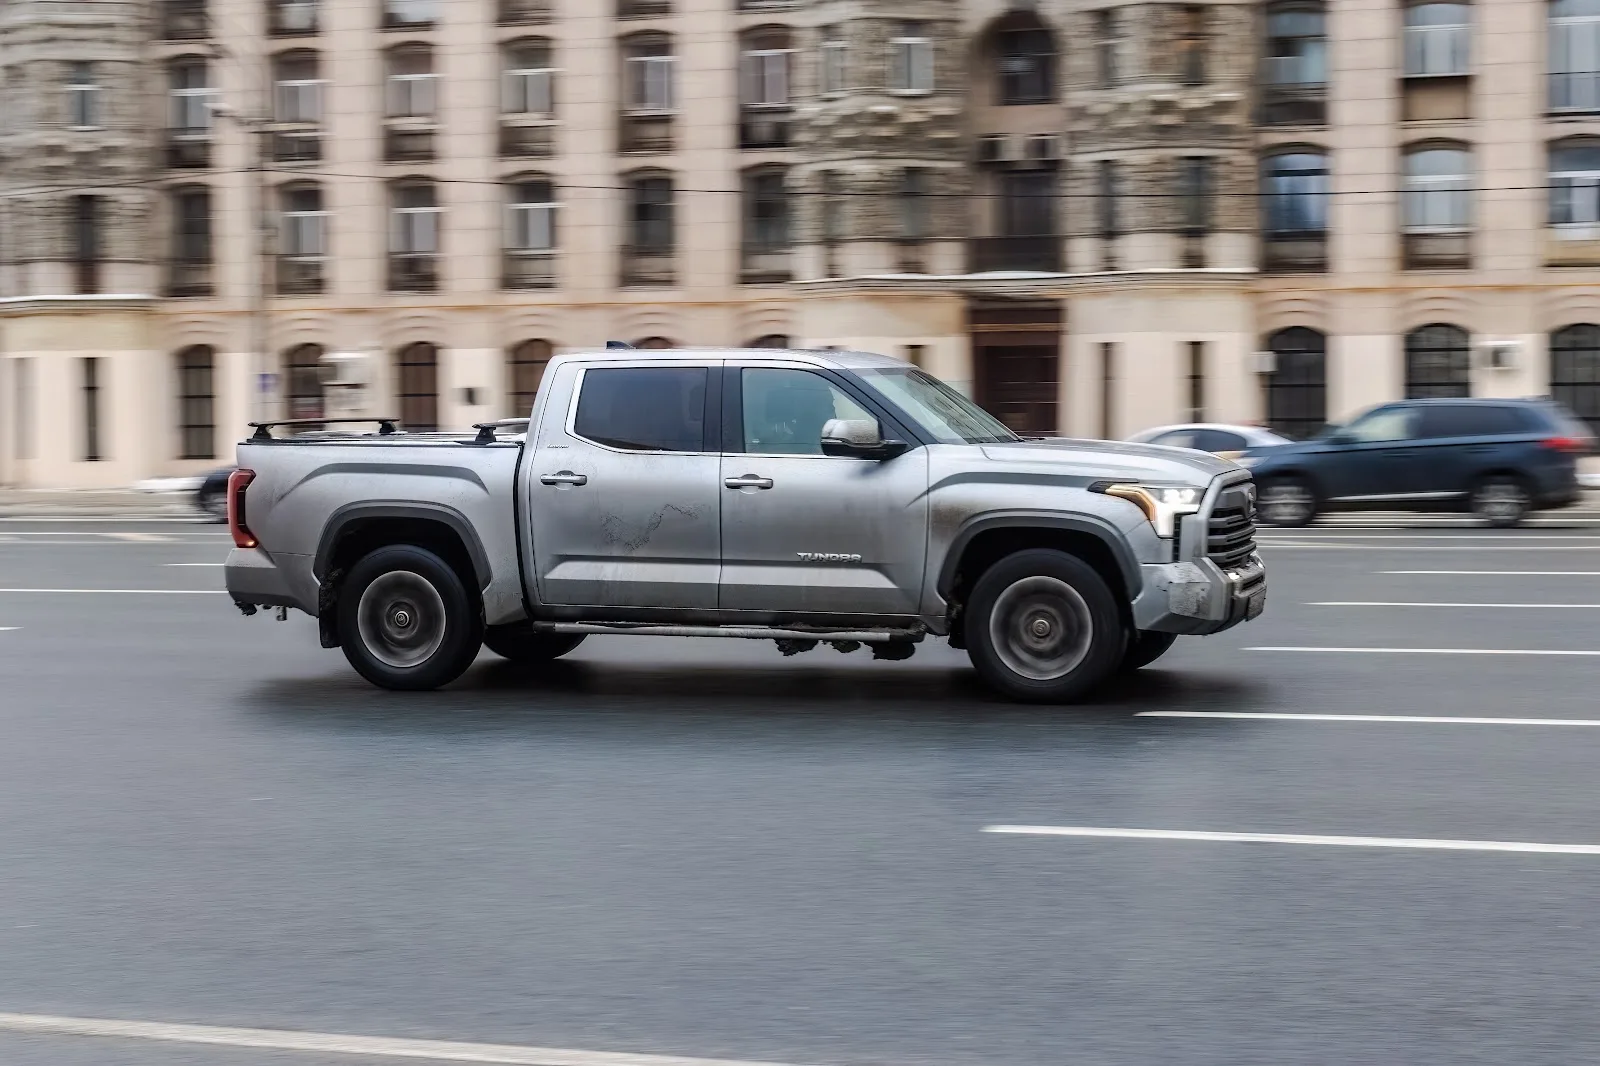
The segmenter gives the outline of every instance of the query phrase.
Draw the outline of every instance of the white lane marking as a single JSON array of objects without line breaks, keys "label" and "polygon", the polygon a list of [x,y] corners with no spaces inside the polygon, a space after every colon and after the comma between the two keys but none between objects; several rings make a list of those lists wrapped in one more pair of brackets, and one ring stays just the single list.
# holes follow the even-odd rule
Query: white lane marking
[{"label": "white lane marking", "polygon": [[187,562],[185,563],[173,563],[161,564],[165,567],[170,568],[224,568],[226,564],[222,562]]},{"label": "white lane marking", "polygon": [[[1402,608],[1457,608],[1534,609],[1600,609],[1600,604],[1501,603],[1441,602],[1341,601],[1315,601],[1305,604],[1309,606]],[[209,564],[167,564],[172,565],[213,565]]]},{"label": "white lane marking", "polygon": [[1379,572],[1386,575],[1469,576],[1600,576],[1600,571],[1508,571],[1486,570],[1389,570]]},{"label": "white lane marking", "polygon": [[1275,712],[1234,712],[1178,711],[1138,711],[1137,717],[1197,719],[1253,720],[1358,723],[1480,725],[1499,726],[1555,726],[1600,727],[1600,719],[1567,719],[1386,715]]},{"label": "white lane marking", "polygon": [[1420,838],[1400,838],[1330,835],[1224,832],[1068,826],[995,825],[984,827],[984,832],[1002,834],[1147,840],[1243,843],[1271,843],[1301,845],[1434,850],[1600,855],[1600,845]]},{"label": "white lane marking", "polygon": [[1600,650],[1485,649],[1433,648],[1345,647],[1291,646],[1255,646],[1244,650],[1264,652],[1370,654],[1458,655],[1475,656],[1505,655],[1510,656],[1570,656],[1587,657],[1600,656]]},{"label": "white lane marking", "polygon": [[457,1062],[511,1064],[515,1066],[775,1066],[764,1064],[664,1055],[619,1053],[498,1044],[365,1036],[299,1031],[0,1013],[0,1031],[257,1048],[284,1051]]},{"label": "white lane marking", "polygon": [[0,627],[0,632],[18,631],[20,627],[3,626],[5,627]]},{"label": "white lane marking", "polygon": [[167,515],[132,515],[123,516],[0,516],[0,523],[16,522],[21,523],[54,524],[82,523],[87,524],[135,524],[158,523],[195,525],[208,524],[214,520],[198,515],[171,514]]},{"label": "white lane marking", "polygon": [[46,531],[8,530],[0,529],[0,538],[48,538],[52,537],[101,538],[122,540],[132,543],[185,543],[175,538],[180,536],[187,537],[203,536],[208,540],[223,540],[226,533],[204,534],[187,531],[181,534],[169,533],[152,533],[140,531],[98,531],[92,530]]},{"label": "white lane marking", "polygon": [[1258,543],[1301,543],[1321,540],[1351,542],[1375,540],[1380,541],[1404,541],[1408,542],[1429,541],[1449,542],[1475,540],[1489,540],[1501,542],[1549,542],[1574,540],[1587,541],[1600,541],[1600,536],[1584,534],[1544,534],[1540,535],[1492,534],[1460,534],[1442,535],[1436,534],[1390,535],[1356,534],[1335,532],[1317,533],[1300,536],[1287,535],[1277,532],[1258,536]]},{"label": "white lane marking", "polygon": [[1327,541],[1266,542],[1258,541],[1259,546],[1284,549],[1305,550],[1390,552],[1415,551],[1438,552],[1450,551],[1465,552],[1513,552],[1536,551],[1559,552],[1583,552],[1600,550],[1600,544],[1590,545],[1429,545],[1377,546],[1362,544],[1344,544]]},{"label": "white lane marking", "polygon": [[193,590],[161,589],[95,589],[73,588],[0,588],[0,594],[120,594],[143,595],[226,595],[226,590],[211,589]]}]

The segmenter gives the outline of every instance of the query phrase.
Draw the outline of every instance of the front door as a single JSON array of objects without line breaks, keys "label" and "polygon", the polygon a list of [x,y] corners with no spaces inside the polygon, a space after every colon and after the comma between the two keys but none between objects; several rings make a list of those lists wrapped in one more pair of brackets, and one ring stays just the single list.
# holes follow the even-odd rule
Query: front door
[{"label": "front door", "polygon": [[[814,615],[912,616],[918,612],[926,555],[928,466],[925,448],[915,448],[891,460],[825,457],[820,446],[821,429],[829,419],[876,419],[865,394],[853,394],[841,381],[811,369],[774,363],[731,369],[727,376],[725,451],[722,457],[722,570],[719,608],[775,616]],[[895,431],[881,420],[886,435]]]},{"label": "front door", "polygon": [[721,546],[719,458],[715,449],[717,401],[713,385],[720,366],[658,358],[645,365],[568,365],[552,387],[552,402],[539,427],[539,444],[526,461],[535,464],[526,483],[538,590],[541,601],[550,605],[670,608],[710,610],[716,607]]},{"label": "front door", "polygon": [[1400,498],[1414,491],[1417,456],[1417,421],[1415,408],[1404,406],[1387,406],[1370,412],[1352,423],[1329,445],[1330,452],[1321,465],[1323,493],[1330,499],[1357,502],[1375,502],[1387,497]]}]

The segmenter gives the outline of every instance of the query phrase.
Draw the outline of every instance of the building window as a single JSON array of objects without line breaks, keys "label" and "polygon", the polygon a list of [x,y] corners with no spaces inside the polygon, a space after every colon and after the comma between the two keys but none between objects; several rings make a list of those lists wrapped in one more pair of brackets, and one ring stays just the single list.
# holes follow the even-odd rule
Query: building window
[{"label": "building window", "polygon": [[908,168],[901,171],[898,201],[900,218],[900,234],[903,239],[915,241],[925,239],[930,235],[929,212],[929,175],[927,169]]},{"label": "building window", "polygon": [[411,45],[391,50],[386,56],[387,106],[389,118],[432,118],[437,107],[437,75],[433,72],[433,53],[427,46]]},{"label": "building window", "polygon": [[162,23],[161,32],[165,40],[202,40],[210,37],[210,22],[207,10],[206,0],[160,0]]},{"label": "building window", "polygon": [[1120,205],[1120,164],[1113,160],[1101,160],[1096,163],[1096,208],[1098,232],[1101,237],[1112,237],[1121,232]]},{"label": "building window", "polygon": [[1180,160],[1180,188],[1181,226],[1184,232],[1191,234],[1207,233],[1211,230],[1215,182],[1214,176],[1215,160],[1210,157],[1186,157]]},{"label": "building window", "polygon": [[1550,197],[1549,216],[1551,226],[1588,227],[1600,226],[1600,142],[1581,141],[1555,144],[1550,148]]},{"label": "building window", "polygon": [[554,351],[550,341],[536,339],[522,342],[510,349],[508,356],[510,417],[517,418],[529,417],[532,411],[537,392]]},{"label": "building window", "polygon": [[384,0],[384,24],[388,27],[428,26],[438,18],[438,0]]},{"label": "building window", "polygon": [[397,291],[434,291],[438,286],[437,261],[440,245],[440,222],[442,211],[438,204],[436,189],[430,182],[416,181],[397,185],[392,195],[391,222],[391,289]]},{"label": "building window", "polygon": [[317,420],[326,414],[323,381],[323,348],[317,344],[304,344],[291,349],[285,356],[286,393],[288,400],[288,417],[294,419]]},{"label": "building window", "polygon": [[1310,439],[1326,425],[1326,338],[1321,332],[1304,327],[1292,327],[1275,333],[1268,339],[1267,348],[1274,354],[1273,369],[1264,377],[1267,423],[1275,431],[1293,439]]},{"label": "building window", "polygon": [[1001,174],[1000,222],[1002,235],[1009,237],[1052,237],[1056,234],[1055,213],[1055,174],[1048,171],[1008,171]]},{"label": "building window", "polygon": [[675,246],[674,205],[674,187],[671,177],[657,175],[637,178],[630,183],[629,226],[629,241],[633,248],[656,254],[670,254]]},{"label": "building window", "polygon": [[1100,438],[1104,440],[1114,439],[1115,424],[1116,343],[1112,342],[1100,342],[1099,347],[1100,405]]},{"label": "building window", "polygon": [[788,30],[779,27],[758,29],[745,36],[741,58],[741,105],[748,108],[784,108],[790,104],[790,66],[792,50],[789,46]]},{"label": "building window", "polygon": [[1405,399],[1470,397],[1470,342],[1467,332],[1453,325],[1431,324],[1412,331],[1405,337]]},{"label": "building window", "polygon": [[525,177],[512,182],[508,187],[505,280],[505,287],[512,289],[540,288],[555,285],[554,254],[557,245],[556,223],[557,207],[554,185],[544,177]]},{"label": "building window", "polygon": [[1404,226],[1408,232],[1458,232],[1466,230],[1470,223],[1470,161],[1468,152],[1460,148],[1440,147],[1409,151],[1405,160]]},{"label": "building window", "polygon": [[90,62],[73,62],[68,65],[66,90],[67,96],[68,126],[75,129],[92,129],[101,126],[100,104],[102,88],[98,83],[94,64]]},{"label": "building window", "polygon": [[180,352],[177,357],[181,448],[181,458],[188,460],[209,460],[215,458],[215,420],[214,353],[209,347],[195,346]]},{"label": "building window", "polygon": [[1549,26],[1549,107],[1553,110],[1588,111],[1600,110],[1600,0],[1554,0],[1550,7]]},{"label": "building window", "polygon": [[901,22],[890,42],[890,89],[897,92],[914,93],[931,93],[935,86],[935,60],[934,45],[927,22]]},{"label": "building window", "polygon": [[269,0],[269,32],[275,35],[294,35],[316,33],[318,28],[318,0]]},{"label": "building window", "polygon": [[1585,421],[1593,432],[1600,432],[1600,326],[1592,324],[1577,324],[1555,331],[1550,339],[1551,378],[1550,383],[1552,398]]},{"label": "building window", "polygon": [[100,198],[93,195],[79,195],[72,198],[71,239],[73,249],[77,291],[80,295],[100,292],[101,235],[100,230]]},{"label": "building window", "polygon": [[1460,76],[1469,73],[1469,48],[1470,34],[1469,7],[1464,3],[1415,3],[1404,10],[1404,73],[1407,77]]},{"label": "building window", "polygon": [[1290,8],[1271,11],[1267,18],[1267,45],[1266,84],[1271,87],[1305,89],[1326,87],[1326,58],[1325,15],[1321,9]]},{"label": "building window", "polygon": [[633,345],[636,349],[647,350],[669,350],[677,346],[672,340],[657,336],[644,338]]},{"label": "building window", "polygon": [[761,336],[748,343],[746,347],[753,349],[786,350],[790,348],[790,338],[786,335],[778,335],[774,334]]},{"label": "building window", "polygon": [[1052,33],[1031,14],[1018,13],[1010,16],[996,30],[996,58],[998,65],[999,90],[998,97],[1000,105],[1021,105],[1047,103],[1054,98],[1055,50]]},{"label": "building window", "polygon": [[278,292],[288,295],[321,293],[325,286],[325,266],[328,249],[328,217],[321,188],[311,184],[296,184],[285,188],[280,192],[281,242],[278,276]]},{"label": "building window", "polygon": [[555,72],[552,62],[549,42],[541,39],[517,41],[505,46],[503,57],[504,68],[502,109],[505,114],[550,117],[554,112],[553,83]]},{"label": "building window", "polygon": [[1117,85],[1123,75],[1121,59],[1123,44],[1121,33],[1121,12],[1117,9],[1103,9],[1093,13],[1095,68],[1096,83],[1098,87],[1107,88]]},{"label": "building window", "polygon": [[105,458],[102,448],[101,357],[87,357],[80,360],[82,371],[83,429],[83,461],[94,462],[101,461]]},{"label": "building window", "polygon": [[744,246],[748,251],[767,252],[788,249],[790,241],[789,194],[785,187],[785,176],[782,171],[764,170],[746,174],[744,182]]},{"label": "building window", "polygon": [[1329,190],[1328,158],[1319,152],[1292,152],[1272,156],[1263,161],[1263,221],[1268,236],[1301,237],[1326,233]]},{"label": "building window", "polygon": [[273,61],[275,87],[274,100],[274,118],[280,123],[303,124],[316,124],[322,122],[323,112],[322,95],[324,83],[319,74],[319,57],[315,52],[300,51],[277,56]]},{"label": "building window", "polygon": [[1179,76],[1181,83],[1187,86],[1197,86],[1205,84],[1208,78],[1208,45],[1207,8],[1190,4],[1181,9],[1181,24],[1178,42]]},{"label": "building window", "polygon": [[169,293],[176,297],[209,295],[212,291],[212,205],[210,190],[202,186],[177,188],[172,195],[173,227],[172,261],[170,266]]},{"label": "building window", "polygon": [[22,357],[9,361],[14,368],[14,417],[16,458],[20,460],[31,460],[34,456],[33,444],[34,440],[33,424],[35,407],[33,357]]},{"label": "building window", "polygon": [[397,374],[401,421],[406,430],[414,432],[433,432],[438,430],[438,347],[425,341],[404,346],[399,352],[397,359]]},{"label": "building window", "polygon": [[1188,420],[1192,423],[1200,423],[1205,421],[1205,364],[1206,344],[1202,341],[1190,341],[1187,345],[1188,379]]},{"label": "building window", "polygon": [[172,131],[181,135],[198,136],[207,133],[211,126],[211,113],[208,106],[214,94],[209,77],[209,66],[204,59],[196,57],[184,57],[173,62],[169,69],[170,117]]},{"label": "building window", "polygon": [[846,226],[845,221],[848,201],[843,189],[839,173],[834,171],[825,171],[822,175],[822,227],[824,241],[830,243],[838,242],[844,238]]},{"label": "building window", "polygon": [[819,61],[819,83],[821,92],[826,95],[844,92],[848,87],[848,69],[849,47],[847,42],[840,37],[840,27],[832,26],[824,29]]},{"label": "building window", "polygon": [[629,39],[625,44],[625,108],[632,113],[667,112],[675,107],[674,77],[675,60],[670,39],[663,34],[642,34]]}]

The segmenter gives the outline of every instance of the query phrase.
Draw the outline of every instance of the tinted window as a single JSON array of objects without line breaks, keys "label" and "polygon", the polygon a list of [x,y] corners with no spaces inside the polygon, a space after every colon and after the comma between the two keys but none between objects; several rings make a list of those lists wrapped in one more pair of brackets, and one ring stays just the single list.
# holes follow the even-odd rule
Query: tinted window
[{"label": "tinted window", "polygon": [[1195,432],[1196,442],[1195,447],[1208,452],[1217,453],[1243,451],[1248,444],[1240,434],[1220,430],[1202,429]]},{"label": "tinted window", "polygon": [[1376,410],[1351,423],[1344,431],[1344,435],[1358,443],[1376,443],[1406,440],[1414,437],[1415,411],[1409,408],[1390,407]]},{"label": "tinted window", "polygon": [[1196,436],[1195,432],[1190,430],[1178,430],[1161,434],[1152,439],[1148,443],[1169,447],[1188,448],[1192,449],[1199,446],[1195,443]]},{"label": "tinted window", "polygon": [[1486,405],[1425,406],[1421,411],[1419,436],[1427,438],[1466,437],[1513,434],[1527,431],[1527,423],[1521,411],[1510,407]]},{"label": "tinted window", "polygon": [[806,371],[774,368],[747,368],[742,371],[743,428],[745,452],[757,454],[821,455],[821,432],[827,422],[834,419],[867,420],[877,422],[876,418],[821,375]]},{"label": "tinted window", "polygon": [[621,449],[648,451],[703,451],[704,442],[704,417],[707,370],[703,368],[589,368],[584,373],[574,428],[578,435],[597,443]]}]

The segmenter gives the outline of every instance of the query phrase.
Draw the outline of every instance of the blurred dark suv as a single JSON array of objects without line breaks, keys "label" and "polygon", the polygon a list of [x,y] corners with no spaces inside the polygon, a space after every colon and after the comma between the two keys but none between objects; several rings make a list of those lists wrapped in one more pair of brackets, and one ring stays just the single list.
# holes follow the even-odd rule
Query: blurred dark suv
[{"label": "blurred dark suv", "polygon": [[1405,401],[1381,405],[1306,442],[1248,451],[1237,461],[1253,470],[1259,489],[1258,515],[1265,524],[1296,527],[1310,523],[1320,512],[1342,510],[1471,511],[1497,527],[1515,526],[1530,510],[1566,507],[1579,499],[1578,459],[1594,450],[1595,439],[1585,424],[1560,405],[1547,400],[1438,399]]}]

